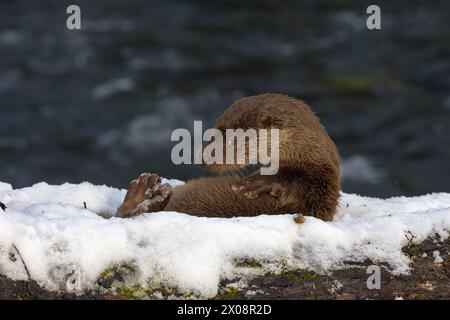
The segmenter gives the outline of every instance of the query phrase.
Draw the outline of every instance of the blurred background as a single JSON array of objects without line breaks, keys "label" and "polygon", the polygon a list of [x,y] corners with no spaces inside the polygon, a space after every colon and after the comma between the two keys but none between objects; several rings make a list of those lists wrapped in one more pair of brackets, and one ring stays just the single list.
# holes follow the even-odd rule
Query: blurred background
[{"label": "blurred background", "polygon": [[[2,0],[0,6],[0,180],[21,188],[43,180],[55,184],[86,181],[125,188],[129,181],[143,171],[151,171],[167,177],[187,179],[205,174],[193,165],[175,166],[170,159],[172,130],[181,127],[192,128],[193,120],[204,120],[204,127],[212,125],[216,117],[233,101],[244,96],[267,92],[284,93],[307,101],[319,116],[337,145],[343,158],[343,191],[375,196],[414,195],[430,192],[450,191],[450,1],[379,1],[373,2],[342,0],[286,1],[266,0],[226,1],[124,0],[48,1]],[[382,31],[366,29],[366,8],[370,3],[381,6]],[[66,25],[66,8],[70,3],[81,6],[81,30],[67,30]]]}]

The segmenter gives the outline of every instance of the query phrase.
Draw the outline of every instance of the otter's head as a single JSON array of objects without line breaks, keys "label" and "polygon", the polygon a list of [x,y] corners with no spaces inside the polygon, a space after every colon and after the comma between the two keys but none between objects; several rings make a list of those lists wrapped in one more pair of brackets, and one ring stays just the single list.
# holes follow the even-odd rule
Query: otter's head
[{"label": "otter's head", "polygon": [[[204,161],[203,168],[209,171],[220,174],[229,172],[234,173],[238,173],[250,165],[256,165],[258,146],[258,129],[267,128],[267,126],[264,122],[264,117],[261,117],[260,110],[263,104],[259,95],[253,97],[243,98],[233,103],[217,120],[215,126],[215,132],[212,136],[211,140],[203,143],[204,157]],[[208,155],[215,159],[220,158],[224,159],[222,163],[208,163]]]}]

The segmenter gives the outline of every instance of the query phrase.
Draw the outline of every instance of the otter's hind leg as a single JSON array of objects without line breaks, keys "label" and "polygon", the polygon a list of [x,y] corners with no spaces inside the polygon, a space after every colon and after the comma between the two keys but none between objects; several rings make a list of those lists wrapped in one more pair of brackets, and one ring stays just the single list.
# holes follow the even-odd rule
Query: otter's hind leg
[{"label": "otter's hind leg", "polygon": [[173,191],[171,186],[167,184],[161,184],[161,179],[158,175],[149,173],[143,173],[136,179],[131,182],[123,203],[117,210],[116,216],[124,218],[138,215],[144,213],[162,211],[168,202],[171,196]]},{"label": "otter's hind leg", "polygon": [[334,179],[330,179],[330,174],[318,171],[315,173],[308,172],[308,174],[302,171],[292,172],[280,171],[277,175],[271,176],[265,176],[257,174],[253,174],[240,180],[237,184],[233,185],[232,189],[250,199],[255,199],[259,201],[267,199],[267,195],[274,197],[281,211],[286,213],[295,212],[313,216],[321,219],[325,221],[331,221],[334,215],[338,200],[339,194],[339,185]]},{"label": "otter's hind leg", "polygon": [[247,198],[244,194],[233,191],[231,187],[239,182],[241,178],[234,176],[221,176],[217,177],[213,177],[194,179],[181,186],[174,187],[173,194],[164,211],[175,211],[197,216],[212,217],[219,217],[254,216],[262,214],[272,214],[283,213],[278,206],[276,199],[272,196],[268,195],[262,195],[256,199]]}]

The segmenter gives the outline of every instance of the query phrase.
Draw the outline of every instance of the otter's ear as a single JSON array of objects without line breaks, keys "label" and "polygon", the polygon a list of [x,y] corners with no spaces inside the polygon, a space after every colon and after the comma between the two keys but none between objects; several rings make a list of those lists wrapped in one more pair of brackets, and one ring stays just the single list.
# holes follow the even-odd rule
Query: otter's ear
[{"label": "otter's ear", "polygon": [[262,128],[271,127],[278,127],[282,125],[283,123],[283,121],[279,118],[275,116],[269,115],[263,115],[260,119],[260,121],[259,121]]}]

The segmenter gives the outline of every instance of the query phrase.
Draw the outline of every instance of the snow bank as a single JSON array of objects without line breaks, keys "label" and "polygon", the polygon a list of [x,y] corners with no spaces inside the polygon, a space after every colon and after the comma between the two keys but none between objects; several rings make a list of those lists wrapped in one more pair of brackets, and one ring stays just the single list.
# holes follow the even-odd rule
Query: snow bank
[{"label": "snow bank", "polygon": [[[411,238],[416,243],[436,234],[446,238],[450,229],[450,194],[444,193],[409,198],[401,197],[384,200],[343,194],[335,220],[329,223],[310,217],[301,225],[294,223],[292,215],[266,216],[226,219],[193,217],[182,213],[170,212],[151,213],[131,219],[114,218],[114,213],[125,195],[125,191],[103,186],[95,186],[89,183],[54,186],[42,183],[26,188],[14,190],[9,184],[0,183],[0,199],[7,207],[6,212],[0,211],[0,273],[14,279],[34,279],[47,289],[80,292],[98,287],[98,279],[106,270],[122,265],[130,266],[134,273],[125,281],[130,286],[175,288],[180,292],[210,297],[217,293],[219,282],[225,279],[243,278],[269,271],[276,272],[288,269],[305,268],[319,272],[326,272],[368,259],[375,263],[387,262],[394,273],[408,273],[410,260],[400,250]],[[176,180],[168,180],[172,184],[181,183]],[[241,261],[254,261],[246,264]]]}]

